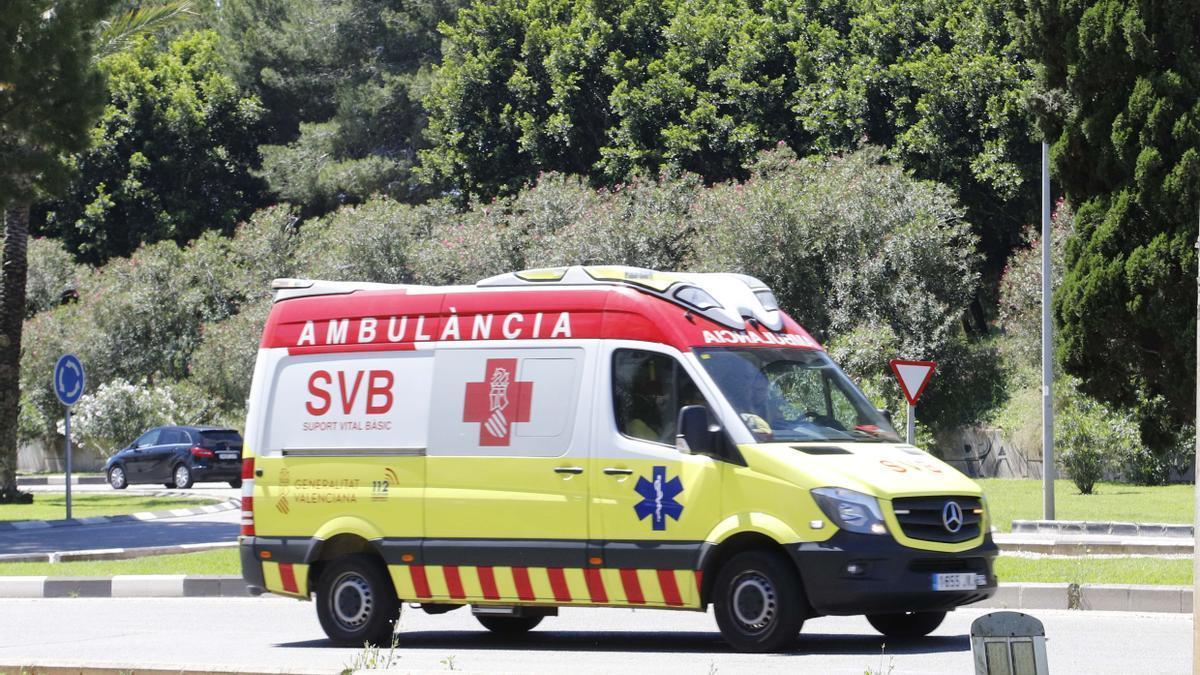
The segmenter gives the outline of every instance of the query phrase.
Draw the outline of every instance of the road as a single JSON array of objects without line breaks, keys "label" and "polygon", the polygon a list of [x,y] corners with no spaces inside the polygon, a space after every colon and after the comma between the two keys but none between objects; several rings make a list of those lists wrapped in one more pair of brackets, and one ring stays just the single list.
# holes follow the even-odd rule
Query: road
[{"label": "road", "polygon": [[[75,526],[36,530],[0,531],[0,551],[13,554],[156,546],[235,541],[239,530],[240,510],[228,510],[209,514],[149,521]],[[186,492],[193,495],[222,500],[241,495],[240,491],[223,484],[196,485]],[[73,492],[114,492],[107,485],[73,486]],[[63,492],[63,486],[28,488],[35,492]],[[124,493],[155,492],[156,488],[139,486]]]},{"label": "road", "polygon": [[[564,609],[524,639],[510,642],[484,632],[465,609],[437,616],[405,608],[392,667],[406,671],[543,672],[599,673],[616,671],[666,673],[789,672],[861,675],[868,670],[895,674],[972,672],[973,664],[968,637],[970,622],[987,610],[958,610],[929,638],[918,642],[886,644],[861,617],[828,617],[809,621],[793,654],[752,655],[732,653],[719,638],[712,617],[696,613],[617,609]],[[338,673],[363,656],[363,649],[330,647],[323,637],[311,604],[274,597],[239,599],[97,599],[7,600],[0,616],[0,672],[24,665],[186,669],[208,668],[245,672]],[[1186,615],[1056,611],[1035,611],[1047,628],[1050,670],[1054,673],[1185,673],[1191,670],[1192,618]]]}]

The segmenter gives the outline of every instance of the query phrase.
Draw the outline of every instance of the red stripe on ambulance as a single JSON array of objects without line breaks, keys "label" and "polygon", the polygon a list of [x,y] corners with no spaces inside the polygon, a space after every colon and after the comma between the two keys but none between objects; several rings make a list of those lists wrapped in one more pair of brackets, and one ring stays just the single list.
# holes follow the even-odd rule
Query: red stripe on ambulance
[{"label": "red stripe on ambulance", "polygon": [[590,598],[593,603],[608,603],[608,598],[605,589],[600,570],[595,568],[585,568],[584,574],[588,589]]},{"label": "red stripe on ambulance", "polygon": [[279,566],[279,572],[282,585],[284,592],[298,593],[298,588],[294,573],[293,564],[287,563],[281,563]]},{"label": "red stripe on ambulance", "polygon": [[495,580],[493,568],[489,566],[482,566],[477,568],[481,588],[485,599],[491,600],[495,600],[500,598],[497,586]]},{"label": "red stripe on ambulance", "polygon": [[674,570],[670,570],[658,569],[656,572],[666,605],[679,606],[683,605],[677,585]]},{"label": "red stripe on ambulance", "polygon": [[443,569],[444,578],[451,598],[456,599],[462,599],[466,597],[461,581],[458,566],[445,566]]},{"label": "red stripe on ambulance", "polygon": [[626,598],[631,604],[644,604],[645,600],[641,588],[636,569],[620,569],[620,575]]},{"label": "red stripe on ambulance", "polygon": [[559,568],[548,568],[547,573],[555,601],[562,602],[570,602],[572,599],[563,569]]},{"label": "red stripe on ambulance", "polygon": [[512,572],[513,580],[520,600],[528,601],[537,600],[533,591],[529,576],[528,569],[524,567],[513,567]]},{"label": "red stripe on ambulance", "polygon": [[424,566],[414,564],[411,568],[411,578],[416,596],[423,599],[432,597]]}]

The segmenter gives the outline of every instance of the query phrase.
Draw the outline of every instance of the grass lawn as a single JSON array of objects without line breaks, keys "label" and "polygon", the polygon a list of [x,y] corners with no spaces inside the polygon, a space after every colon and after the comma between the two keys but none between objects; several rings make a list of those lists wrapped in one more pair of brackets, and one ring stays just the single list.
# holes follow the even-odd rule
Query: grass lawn
[{"label": "grass lawn", "polygon": [[[72,493],[72,516],[76,518],[125,514],[146,511],[157,511],[216,503],[210,499],[162,497],[132,494]],[[65,494],[37,492],[34,497],[34,503],[26,505],[0,505],[0,521],[39,520],[55,520],[65,518]]]},{"label": "grass lawn", "polygon": [[44,563],[0,563],[0,576],[94,576],[172,574],[241,575],[241,570],[237,547],[185,554],[155,556],[126,560],[67,562],[54,564]]},{"label": "grass lawn", "polygon": [[1136,584],[1189,585],[1193,583],[1193,561],[1189,558],[1156,558],[1152,557],[1136,558],[1027,558],[1001,555],[996,561],[995,572],[1001,583],[1028,582],[1097,584]]},{"label": "grass lawn", "polygon": [[[1194,489],[1193,485],[1141,486],[1112,483],[1097,483],[1092,495],[1082,495],[1070,480],[1056,480],[1055,485],[1055,517],[1060,520],[1108,521],[1155,523],[1192,523],[1194,510]],[[991,511],[993,524],[1002,531],[1009,532],[1013,519],[1034,520],[1042,518],[1042,482],[1035,479],[993,479],[978,479],[984,491]]]}]

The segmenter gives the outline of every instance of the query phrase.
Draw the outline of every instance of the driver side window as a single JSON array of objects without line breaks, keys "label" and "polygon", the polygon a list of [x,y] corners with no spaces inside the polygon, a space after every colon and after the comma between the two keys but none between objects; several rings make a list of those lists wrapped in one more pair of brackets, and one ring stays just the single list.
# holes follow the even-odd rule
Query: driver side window
[{"label": "driver side window", "polygon": [[613,352],[612,383],[614,410],[618,430],[627,437],[674,446],[679,409],[688,405],[706,405],[704,398],[691,378],[673,357],[660,353],[629,349],[620,349]]},{"label": "driver side window", "polygon": [[133,445],[134,448],[141,448],[156,445],[161,432],[161,429],[154,429],[144,434],[135,441]]}]

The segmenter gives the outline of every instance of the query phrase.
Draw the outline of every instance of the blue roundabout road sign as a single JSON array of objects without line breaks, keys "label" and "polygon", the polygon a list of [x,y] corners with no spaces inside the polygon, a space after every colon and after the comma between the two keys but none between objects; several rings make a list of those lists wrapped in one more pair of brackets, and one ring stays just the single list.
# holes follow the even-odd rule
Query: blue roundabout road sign
[{"label": "blue roundabout road sign", "polygon": [[59,400],[66,406],[70,406],[77,402],[84,391],[85,379],[84,369],[80,360],[74,354],[65,354],[58,359],[54,371],[54,390]]}]

